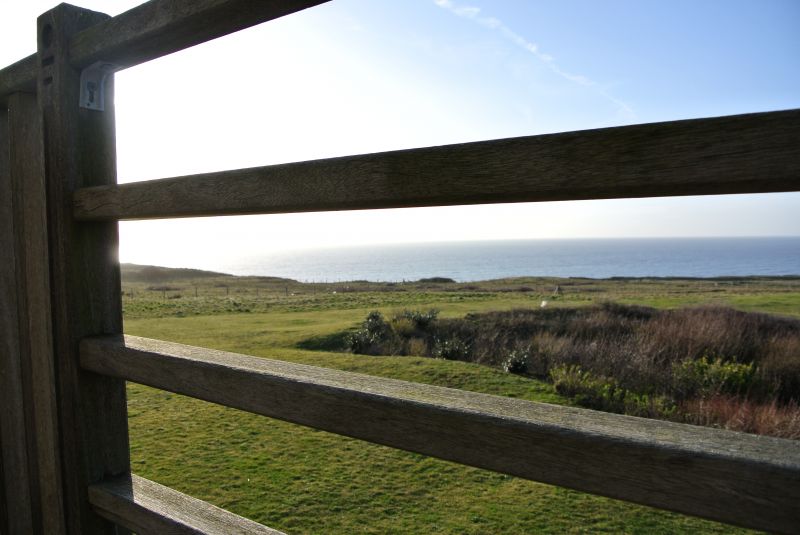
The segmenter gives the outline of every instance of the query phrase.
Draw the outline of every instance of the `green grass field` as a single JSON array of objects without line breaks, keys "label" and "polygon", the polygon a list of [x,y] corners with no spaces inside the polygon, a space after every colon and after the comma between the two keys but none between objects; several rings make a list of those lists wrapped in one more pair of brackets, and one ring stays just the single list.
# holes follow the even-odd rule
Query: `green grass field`
[{"label": "green grass field", "polygon": [[[130,383],[129,388],[129,416],[133,470],[139,474],[289,533],[660,533],[728,533],[736,530],[727,526],[479,470],[305,428]],[[190,278],[156,281],[163,289],[152,289],[154,281],[130,281],[130,277],[124,283],[125,333],[266,357],[548,403],[566,403],[549,384],[468,363],[412,357],[373,357],[302,349],[303,342],[356,326],[371,309],[391,313],[402,308],[439,309],[444,316],[517,307],[538,307],[545,298],[550,306],[587,304],[611,299],[663,307],[708,303],[800,316],[800,281],[788,279],[729,281],[608,281],[527,279],[471,284],[407,284],[400,287],[365,283],[314,285],[255,278]],[[563,294],[553,299],[554,284],[559,284]]]}]

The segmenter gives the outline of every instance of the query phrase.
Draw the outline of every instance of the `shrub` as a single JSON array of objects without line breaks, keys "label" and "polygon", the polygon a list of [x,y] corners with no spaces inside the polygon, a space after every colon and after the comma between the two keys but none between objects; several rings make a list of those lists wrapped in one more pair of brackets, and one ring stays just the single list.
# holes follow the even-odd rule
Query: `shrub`
[{"label": "shrub", "polygon": [[554,367],[550,373],[556,391],[560,394],[573,399],[580,405],[591,408],[613,412],[623,412],[624,406],[624,396],[619,400],[620,390],[613,379],[594,376],[591,372],[585,371],[576,365]]},{"label": "shrub", "polygon": [[698,396],[706,398],[723,394],[737,395],[746,393],[753,382],[756,369],[753,363],[724,362],[722,358],[710,359],[705,355],[698,359],[687,360],[674,364],[672,369],[673,383],[673,391],[680,400]]},{"label": "shrub", "polygon": [[405,317],[400,315],[393,317],[390,323],[391,327],[396,334],[404,339],[408,339],[419,336],[420,333],[413,321]]},{"label": "shrub", "polygon": [[457,282],[454,279],[445,277],[431,277],[427,278],[422,278],[417,281],[423,283],[453,283]]},{"label": "shrub", "polygon": [[566,348],[570,345],[569,340],[563,337],[554,336],[545,332],[537,335],[532,339],[529,352],[530,354],[528,373],[537,377],[545,379],[549,377],[549,372],[555,362],[558,362],[566,352]]},{"label": "shrub", "polygon": [[442,340],[435,338],[431,356],[435,358],[449,360],[467,360],[470,350],[469,344],[468,344],[457,338],[453,338]]},{"label": "shrub", "polygon": [[626,391],[625,398],[625,407],[624,414],[641,417],[667,419],[673,419],[678,413],[678,408],[674,401],[668,397],[655,395],[639,394],[630,391]]},{"label": "shrub", "polygon": [[405,319],[412,323],[416,329],[424,331],[428,329],[438,316],[438,310],[431,309],[427,312],[423,312],[418,310],[405,310],[394,317],[397,320]]},{"label": "shrub", "polygon": [[578,365],[554,367],[551,371],[551,377],[557,392],[572,399],[578,404],[588,408],[610,412],[646,417],[670,418],[676,414],[677,408],[674,402],[667,397],[637,393],[623,388],[612,378],[596,376],[587,371],[583,371]]},{"label": "shrub", "polygon": [[360,329],[347,335],[345,339],[345,345],[347,349],[356,354],[372,354],[376,343],[374,339],[366,329]]},{"label": "shrub", "polygon": [[399,334],[404,334],[399,329],[405,332],[410,330],[426,332],[433,324],[439,315],[439,310],[431,309],[426,312],[419,310],[405,310],[396,315],[392,320],[392,325]]},{"label": "shrub", "polygon": [[790,439],[800,440],[800,406],[795,402],[790,402],[785,405],[780,405],[774,400],[768,403],[759,403],[749,400],[728,396],[715,396],[709,399],[694,399],[683,402],[680,407],[683,422],[699,425],[718,427],[736,431],[768,435]]},{"label": "shrub", "polygon": [[347,335],[345,339],[345,344],[347,348],[354,353],[361,354],[382,354],[384,351],[381,345],[392,337],[393,333],[391,327],[385,320],[380,312],[374,311],[369,313],[366,319],[362,324],[360,329]]},{"label": "shrub", "polygon": [[404,354],[408,355],[421,356],[426,356],[428,353],[428,345],[424,339],[418,338],[410,338],[406,343],[405,347]]},{"label": "shrub", "polygon": [[800,336],[791,337],[785,336],[780,337],[776,336],[767,343],[762,349],[762,357],[758,362],[759,368],[757,374],[758,383],[754,386],[761,390],[761,398],[766,399],[776,397],[784,403],[800,404]]},{"label": "shrub", "polygon": [[[686,400],[693,396],[740,395],[759,402],[777,399],[782,403],[800,402],[800,320],[747,312],[721,307],[707,307],[659,310],[653,308],[608,303],[598,306],[525,309],[469,314],[463,318],[439,318],[437,312],[406,310],[395,315],[388,324],[380,315],[362,324],[347,347],[357,353],[420,354],[454,360],[463,360],[504,369],[511,353],[524,348],[528,355],[525,374],[546,379],[556,367],[577,366],[593,378],[613,378],[615,388],[648,396],[647,404],[661,396],[665,399]],[[724,360],[721,355],[737,355]],[[609,386],[607,400],[613,397]]]},{"label": "shrub", "polygon": [[530,364],[530,356],[528,351],[518,350],[514,350],[509,353],[502,365],[503,370],[508,373],[519,374],[524,374],[528,373]]},{"label": "shrub", "polygon": [[374,311],[369,313],[362,325],[364,329],[378,337],[385,337],[386,335],[391,329],[380,312]]}]

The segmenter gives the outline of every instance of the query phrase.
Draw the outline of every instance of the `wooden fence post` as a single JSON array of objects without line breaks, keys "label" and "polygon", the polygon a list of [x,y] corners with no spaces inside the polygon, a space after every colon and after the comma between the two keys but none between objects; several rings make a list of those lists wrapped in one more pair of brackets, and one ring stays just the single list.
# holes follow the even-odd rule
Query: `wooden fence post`
[{"label": "wooden fence post", "polygon": [[[3,462],[3,456],[0,454],[0,533],[6,533],[8,523],[7,502],[5,492],[5,486],[3,482],[5,481]],[[0,419],[0,433],[2,430],[2,422]],[[0,442],[2,442],[1,437]]]},{"label": "wooden fence post", "polygon": [[125,388],[124,381],[94,374],[80,369],[77,344],[86,335],[122,332],[119,265],[116,256],[118,238],[116,222],[86,224],[74,221],[72,210],[72,194],[78,187],[115,184],[116,178],[113,97],[113,75],[94,89],[105,90],[105,112],[79,108],[80,72],[70,64],[70,38],[75,34],[108,18],[105,14],[62,4],[38,17],[37,87],[45,142],[45,175],[50,253],[53,337],[59,426],[61,431],[62,471],[67,532],[73,534],[119,533],[115,526],[92,511],[87,496],[88,485],[113,475],[128,474],[130,470]]},{"label": "wooden fence post", "polygon": [[14,243],[14,212],[12,183],[10,173],[9,117],[7,107],[0,108],[0,307],[0,390],[0,464],[2,468],[2,479],[0,485],[3,489],[3,502],[0,506],[3,522],[0,526],[0,533],[15,534],[33,530],[33,522],[27,448],[27,438],[22,383],[21,358],[17,301],[16,259]]},{"label": "wooden fence post", "polygon": [[9,533],[64,533],[64,516],[61,483],[52,345],[48,250],[46,225],[42,131],[36,95],[17,92],[9,97],[7,114],[0,130],[5,129],[3,152],[0,216],[0,271],[2,275],[2,305],[0,327],[3,349],[0,358],[0,386],[4,423],[4,455],[8,468],[5,474],[8,505],[7,525]]}]

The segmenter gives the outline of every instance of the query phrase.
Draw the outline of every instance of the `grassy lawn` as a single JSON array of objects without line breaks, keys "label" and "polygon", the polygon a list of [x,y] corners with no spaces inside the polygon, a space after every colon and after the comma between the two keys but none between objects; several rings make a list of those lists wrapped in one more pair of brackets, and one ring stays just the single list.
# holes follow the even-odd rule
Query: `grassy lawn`
[{"label": "grassy lawn", "polygon": [[[130,383],[129,414],[133,468],[136,473],[289,533],[531,533],[535,532],[726,533],[736,531],[727,526],[479,470],[305,428]],[[257,279],[224,279],[225,288],[214,278],[169,282],[171,290],[148,290],[145,282],[123,284],[134,295],[124,297],[126,333],[313,365],[549,403],[566,403],[549,384],[473,364],[413,357],[374,357],[301,349],[303,340],[325,336],[355,326],[373,308],[388,313],[404,308],[439,308],[443,317],[518,307],[536,307],[547,298],[549,306],[587,304],[609,299],[664,307],[721,302],[745,309],[799,315],[798,281],[752,281],[742,284],[701,281],[586,281],[579,285],[559,284],[564,295],[552,299],[554,280],[525,279],[469,285],[411,285],[403,291],[365,284],[357,288],[334,285],[323,287]]]}]

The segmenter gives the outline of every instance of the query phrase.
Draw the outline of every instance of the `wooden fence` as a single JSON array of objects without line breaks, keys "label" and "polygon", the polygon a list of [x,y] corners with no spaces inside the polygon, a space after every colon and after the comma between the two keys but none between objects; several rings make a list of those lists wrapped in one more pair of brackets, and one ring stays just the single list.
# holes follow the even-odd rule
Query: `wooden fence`
[{"label": "wooden fence", "polygon": [[136,382],[327,431],[521,477],[747,527],[787,533],[800,531],[800,442],[554,406],[330,370],[122,335],[119,268],[115,260],[118,220],[133,219],[508,202],[800,191],[800,110],[630,126],[354,156],[116,185],[113,72],[312,6],[322,0],[152,0],[114,18],[65,4],[38,17],[38,52],[0,71],[0,399],[0,533],[91,534],[124,532],[125,528],[141,533],[271,533],[275,531],[130,473],[125,381]]}]

